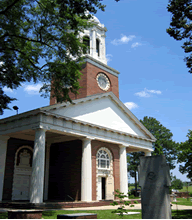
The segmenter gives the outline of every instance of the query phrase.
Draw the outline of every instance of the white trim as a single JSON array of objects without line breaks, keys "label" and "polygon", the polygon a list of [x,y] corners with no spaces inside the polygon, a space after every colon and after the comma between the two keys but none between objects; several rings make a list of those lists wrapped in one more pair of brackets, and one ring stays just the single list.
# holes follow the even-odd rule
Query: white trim
[{"label": "white trim", "polygon": [[119,77],[117,76],[121,73],[120,72],[110,67],[106,64],[105,64],[100,61],[95,59],[89,55],[86,55],[85,62],[86,62],[90,63],[99,68],[105,71],[106,71],[111,74],[117,77]]},{"label": "white trim", "polygon": [[[112,176],[113,178],[113,159],[111,151],[108,148],[104,147],[100,147],[97,152],[96,155],[96,200],[98,200],[102,199],[101,196],[101,184],[99,180],[99,178],[103,177],[107,178],[108,176]],[[103,150],[107,152],[109,156],[110,164],[110,165],[109,169],[104,169],[98,168],[98,162],[97,155],[100,150]]]}]

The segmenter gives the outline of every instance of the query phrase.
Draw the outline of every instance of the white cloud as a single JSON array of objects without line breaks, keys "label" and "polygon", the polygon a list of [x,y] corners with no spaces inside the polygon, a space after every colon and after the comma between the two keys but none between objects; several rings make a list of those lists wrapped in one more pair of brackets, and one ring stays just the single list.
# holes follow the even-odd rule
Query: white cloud
[{"label": "white cloud", "polygon": [[133,48],[143,45],[141,43],[137,42],[136,42],[132,44],[131,47],[132,48]]},{"label": "white cloud", "polygon": [[143,91],[135,93],[135,95],[139,96],[140,97],[146,97],[144,98],[149,97],[151,97],[151,94],[158,94],[158,95],[163,93],[159,90],[149,90],[145,88]]},{"label": "white cloud", "polygon": [[128,42],[133,40],[134,37],[135,39],[135,35],[131,35],[127,36],[122,34],[122,37],[119,39],[115,39],[112,41],[110,42],[115,45],[123,44],[127,44]]},{"label": "white cloud", "polygon": [[5,87],[4,86],[3,91],[6,92],[13,93],[13,90],[9,88]]},{"label": "white cloud", "polygon": [[160,94],[163,93],[159,90],[148,90],[148,92],[156,94]]},{"label": "white cloud", "polygon": [[24,91],[25,91],[29,94],[34,94],[35,95],[39,94],[39,91],[42,86],[42,84],[38,83],[40,84],[32,85],[24,85]]},{"label": "white cloud", "polygon": [[111,54],[107,54],[106,56],[107,62],[109,62],[113,60],[110,58],[114,56]]},{"label": "white cloud", "polygon": [[123,104],[130,110],[140,107],[135,103],[133,102],[127,102]]}]

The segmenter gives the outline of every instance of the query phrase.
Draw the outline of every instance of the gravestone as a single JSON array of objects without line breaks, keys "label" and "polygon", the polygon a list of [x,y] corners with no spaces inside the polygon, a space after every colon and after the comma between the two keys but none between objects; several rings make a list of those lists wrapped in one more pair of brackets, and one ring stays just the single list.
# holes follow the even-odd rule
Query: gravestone
[{"label": "gravestone", "polygon": [[161,155],[157,155],[159,156],[152,156],[140,157],[140,164],[138,168],[139,178],[139,185],[141,188],[141,198],[142,214],[142,218],[145,219],[170,219],[171,217],[170,197],[169,194],[169,186],[171,186],[171,181],[169,171],[169,167],[166,163],[166,161],[165,156]]},{"label": "gravestone", "polygon": [[106,179],[106,200],[114,200],[114,180],[113,176],[108,176]]}]

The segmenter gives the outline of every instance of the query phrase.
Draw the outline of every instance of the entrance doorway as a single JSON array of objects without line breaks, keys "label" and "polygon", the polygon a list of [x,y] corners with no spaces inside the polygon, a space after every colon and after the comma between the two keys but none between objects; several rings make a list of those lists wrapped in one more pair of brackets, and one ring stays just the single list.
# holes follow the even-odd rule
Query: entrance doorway
[{"label": "entrance doorway", "polygon": [[102,200],[105,200],[106,198],[106,178],[104,177],[102,177]]}]

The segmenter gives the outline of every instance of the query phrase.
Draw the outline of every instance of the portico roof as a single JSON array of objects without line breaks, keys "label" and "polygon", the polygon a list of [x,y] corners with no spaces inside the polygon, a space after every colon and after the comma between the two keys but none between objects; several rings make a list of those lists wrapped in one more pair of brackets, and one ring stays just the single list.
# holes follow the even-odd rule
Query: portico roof
[{"label": "portico roof", "polygon": [[[111,92],[108,93],[95,95],[81,99],[75,100],[71,103],[62,103],[40,108],[6,118],[0,120],[0,135],[6,135],[12,137],[16,137],[20,132],[27,131],[34,135],[34,130],[39,128],[46,129],[49,133],[51,132],[63,135],[73,136],[80,139],[86,137],[90,137],[97,140],[130,146],[137,148],[137,147],[146,150],[152,151],[152,143],[156,140],[152,134],[148,131],[122,102]],[[66,109],[72,106],[76,107],[81,104],[85,103],[89,103],[89,106],[95,100],[99,100],[103,98],[109,99],[118,106],[121,110],[145,135],[137,135],[133,133],[129,133],[122,130],[100,125],[97,123],[92,123],[87,120],[81,120],[77,117],[68,117]],[[66,115],[64,114],[58,113],[58,109],[66,111]]]}]

